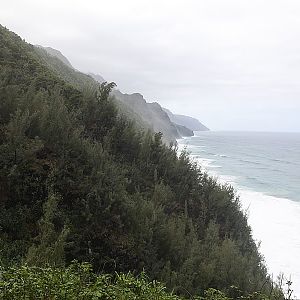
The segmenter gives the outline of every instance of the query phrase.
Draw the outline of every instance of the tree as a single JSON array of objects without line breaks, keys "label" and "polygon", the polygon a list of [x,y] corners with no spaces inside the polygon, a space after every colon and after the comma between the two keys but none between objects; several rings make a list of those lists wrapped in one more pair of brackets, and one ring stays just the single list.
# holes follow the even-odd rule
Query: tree
[{"label": "tree", "polygon": [[65,262],[65,258],[64,249],[69,232],[69,228],[65,225],[58,233],[55,227],[54,221],[58,208],[58,204],[60,200],[60,196],[56,194],[50,189],[48,198],[44,204],[43,209],[44,214],[43,215],[39,222],[39,234],[36,238],[35,244],[32,245],[28,250],[25,260],[28,265],[43,266],[49,265],[56,266],[62,266]]}]

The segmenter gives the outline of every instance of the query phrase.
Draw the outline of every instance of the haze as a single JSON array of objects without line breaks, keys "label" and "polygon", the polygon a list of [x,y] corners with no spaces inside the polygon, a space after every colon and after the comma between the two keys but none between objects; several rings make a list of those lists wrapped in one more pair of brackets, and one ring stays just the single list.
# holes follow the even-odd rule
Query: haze
[{"label": "haze", "polygon": [[79,71],[98,73],[109,81],[115,81],[121,91],[129,93],[141,92],[149,102],[155,101],[177,113],[185,114],[196,117],[213,130],[300,131],[300,88],[299,84],[300,72],[300,1],[260,0],[243,1],[205,0],[166,1],[158,0],[144,1],[138,0],[120,1],[57,1],[41,1],[1,0],[0,23],[21,36],[31,43],[55,48],[61,51]]}]

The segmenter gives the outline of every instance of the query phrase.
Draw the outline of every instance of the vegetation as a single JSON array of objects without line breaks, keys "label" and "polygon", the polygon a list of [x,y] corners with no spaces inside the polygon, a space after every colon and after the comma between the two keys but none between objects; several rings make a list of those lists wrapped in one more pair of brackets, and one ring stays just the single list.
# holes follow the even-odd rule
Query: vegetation
[{"label": "vegetation", "polygon": [[[167,292],[164,285],[154,280],[151,282],[143,272],[139,276],[135,276],[131,273],[123,274],[107,274],[97,275],[93,273],[90,264],[73,262],[68,268],[63,269],[50,267],[44,268],[23,266],[19,268],[10,268],[5,270],[1,270],[2,276],[2,281],[0,281],[0,298],[4,300],[19,299],[30,299],[34,300],[39,299],[64,299],[69,300],[98,299],[107,300],[105,299],[142,300],[183,300],[184,298],[178,296],[173,293]],[[232,298],[217,290],[213,289],[206,290],[203,297],[195,296],[193,300],[231,300]],[[245,296],[240,296],[232,286],[234,299],[244,299],[267,300],[268,296],[258,293]]]},{"label": "vegetation", "polygon": [[[134,121],[137,130],[141,130],[142,129],[146,131],[149,130],[153,133],[159,131],[163,133],[162,140],[167,143],[174,142],[182,136],[192,136],[193,132],[186,127],[173,123],[161,106],[157,103],[147,103],[141,94],[137,93],[131,94],[124,94],[115,88],[111,93],[114,97],[110,100],[115,103],[119,113]],[[73,68],[65,57],[58,51],[47,47],[48,48],[34,47],[40,61],[53,71],[58,77],[64,81],[69,83],[74,87],[80,90],[95,89],[99,84],[98,79],[101,83],[105,81],[101,76],[93,74],[87,75],[77,71]]]},{"label": "vegetation", "polygon": [[[154,279],[165,283],[168,290],[177,295],[204,295],[209,288],[215,288],[230,295],[232,286],[237,286],[242,296],[260,291],[272,297],[278,292],[269,278],[261,256],[252,238],[246,217],[240,209],[239,200],[230,186],[221,185],[201,171],[184,151],[178,157],[176,145],[165,146],[162,142],[162,135],[139,132],[131,121],[120,115],[109,95],[114,84],[104,83],[96,87],[89,86],[85,88],[65,81],[43,62],[34,48],[6,29],[0,26],[0,260],[3,267],[1,286],[3,297],[9,297],[10,293],[23,293],[25,284],[29,298],[54,299],[56,294],[65,292],[70,286],[65,299],[79,299],[80,293],[97,293],[93,297],[81,299],[113,299],[113,296],[97,296],[103,289],[120,299],[136,299],[123,283],[126,278],[136,284],[142,283],[155,297],[146,299],[176,299],[176,297],[159,290],[161,286],[153,283]],[[80,274],[87,265],[80,265],[80,270],[74,271],[74,266],[66,267],[75,259],[81,262],[90,262],[97,274],[133,273],[119,277],[89,274],[88,283]],[[142,277],[135,278],[132,274],[140,274],[145,269],[151,283],[147,284]],[[53,294],[42,296],[46,290]],[[209,299],[220,299],[214,294]],[[127,294],[118,297],[118,292]],[[25,263],[30,267],[21,267]],[[120,292],[120,286],[126,290]]]}]

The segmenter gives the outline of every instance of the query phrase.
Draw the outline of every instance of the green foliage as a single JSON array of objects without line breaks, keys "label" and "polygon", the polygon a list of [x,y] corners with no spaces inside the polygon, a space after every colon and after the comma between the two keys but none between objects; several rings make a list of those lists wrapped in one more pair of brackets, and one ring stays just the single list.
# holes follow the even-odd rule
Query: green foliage
[{"label": "green foliage", "polygon": [[43,206],[44,215],[39,222],[39,226],[40,232],[36,239],[37,243],[30,246],[25,260],[28,265],[41,266],[51,265],[54,266],[59,266],[64,265],[65,260],[65,256],[64,251],[66,239],[69,233],[69,230],[67,226],[64,226],[61,231],[62,232],[57,233],[55,229],[54,219],[57,213],[57,209],[58,203],[60,199],[59,196],[50,191],[48,198]]},{"label": "green foliage", "polygon": [[[110,299],[137,300],[183,300],[188,298],[183,298],[167,291],[165,286],[159,282],[148,278],[144,272],[135,277],[132,273],[115,273],[114,275],[106,274],[97,275],[92,272],[92,265],[85,263],[73,262],[68,268],[60,268],[46,267],[42,268],[25,266],[19,267],[0,269],[0,298],[4,300],[21,299],[32,299],[36,300],[57,299],[75,300],[80,299],[99,299],[106,300]],[[230,300],[234,299],[243,300],[268,300],[269,298],[263,294],[257,293],[245,296],[237,296],[233,298],[227,296],[221,291],[214,289],[205,290],[203,297],[196,296],[189,299],[198,300]]]},{"label": "green foliage", "polygon": [[116,299],[133,300],[137,299],[144,300],[179,300],[180,298],[175,295],[166,292],[166,288],[160,283],[156,281],[150,281],[144,273],[136,277],[132,273],[109,275],[100,275],[96,276],[91,270],[91,265],[83,263],[84,264],[73,263],[67,269],[29,267],[25,266],[18,268],[1,269],[0,290],[0,298],[4,300],[19,299],[64,299],[68,300],[87,299]]},{"label": "green foliage", "polygon": [[[155,279],[166,282],[167,289],[181,295],[199,294],[203,296],[206,289],[215,288],[228,294],[232,285],[237,286],[243,296],[258,291],[269,293],[276,290],[268,276],[263,261],[252,238],[246,217],[240,208],[239,200],[231,187],[221,185],[198,168],[184,150],[178,157],[176,145],[165,146],[161,133],[152,134],[137,131],[134,124],[119,114],[110,96],[114,84],[88,85],[79,73],[69,68],[60,69],[59,75],[54,61],[41,54],[5,28],[0,27],[0,262],[4,265],[19,264],[25,260],[31,265],[51,266],[69,265],[74,259],[91,263],[95,269],[110,273],[131,271],[139,274],[145,269],[151,281]],[[18,272],[25,272],[30,278],[39,272],[43,279],[44,269],[29,269],[21,267]],[[121,282],[126,281],[123,276]]]}]

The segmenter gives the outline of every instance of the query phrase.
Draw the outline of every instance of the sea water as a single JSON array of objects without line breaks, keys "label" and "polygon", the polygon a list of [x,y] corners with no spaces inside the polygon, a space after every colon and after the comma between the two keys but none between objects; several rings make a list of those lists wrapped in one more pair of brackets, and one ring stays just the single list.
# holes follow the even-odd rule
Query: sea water
[{"label": "sea water", "polygon": [[241,202],[243,210],[247,213],[249,223],[252,228],[253,237],[260,246],[260,251],[263,255],[270,274],[276,279],[279,274],[283,273],[286,280],[291,278],[294,297],[300,297],[300,133],[226,132],[196,132],[194,137],[190,137],[178,140],[179,151],[185,147],[195,161],[199,162],[202,169],[218,179],[222,183],[226,182],[231,184],[236,190]]}]

